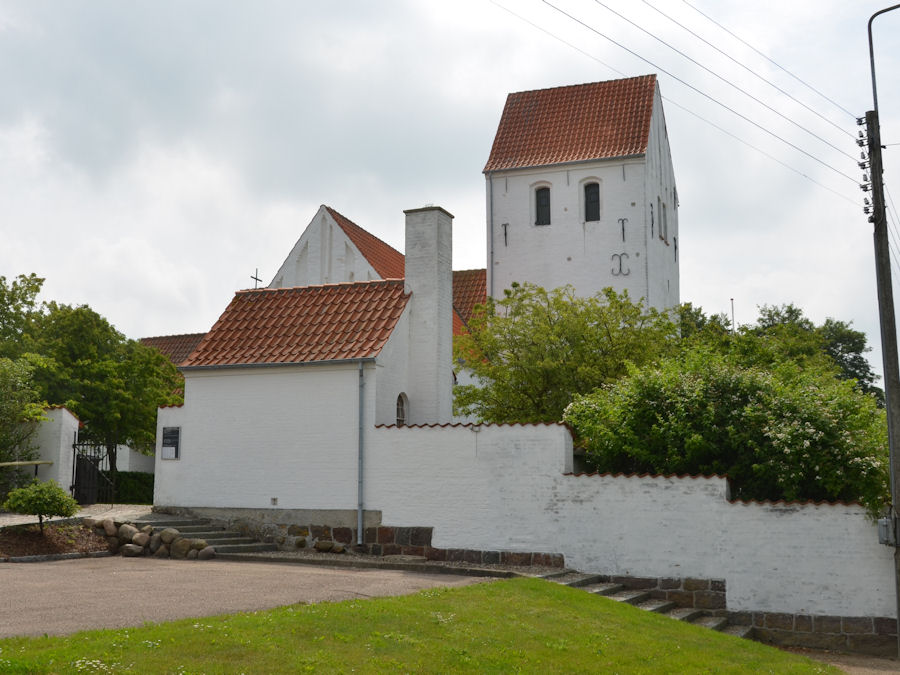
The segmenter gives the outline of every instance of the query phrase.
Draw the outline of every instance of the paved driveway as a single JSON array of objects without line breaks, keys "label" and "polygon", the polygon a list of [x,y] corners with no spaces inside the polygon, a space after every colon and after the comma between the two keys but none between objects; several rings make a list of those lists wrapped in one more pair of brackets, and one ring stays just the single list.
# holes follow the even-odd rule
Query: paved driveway
[{"label": "paved driveway", "polygon": [[271,608],[301,602],[318,602],[405,594],[436,586],[462,586],[485,580],[452,575],[434,575],[391,570],[344,569],[273,563],[222,561],[182,561],[139,558],[110,557],[38,563],[0,563],[0,637],[71,633],[79,630],[139,626],[144,623]]}]

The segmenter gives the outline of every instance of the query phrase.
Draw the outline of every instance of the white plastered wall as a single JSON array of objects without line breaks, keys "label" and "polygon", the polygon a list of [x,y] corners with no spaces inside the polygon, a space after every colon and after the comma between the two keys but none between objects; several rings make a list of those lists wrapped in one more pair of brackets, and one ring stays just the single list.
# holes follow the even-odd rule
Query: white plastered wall
[{"label": "white plastered wall", "polygon": [[70,491],[72,480],[73,444],[76,440],[79,423],[78,418],[66,408],[49,408],[43,412],[48,419],[40,423],[32,439],[32,443],[38,450],[37,460],[52,461],[53,465],[40,465],[36,477],[42,481],[53,480],[66,491]]},{"label": "white plastered wall", "polygon": [[[158,414],[154,504],[164,506],[197,506],[245,508],[295,508],[350,509],[357,506],[356,473],[358,446],[359,373],[357,363],[346,364],[223,369],[185,372],[185,401],[182,407],[161,409]],[[162,459],[162,428],[181,427],[180,459]],[[373,364],[365,364],[365,418],[372,427],[377,376]]]},{"label": "white plastered wall", "polygon": [[374,269],[358,251],[341,228],[328,212],[325,206],[321,206],[269,284],[269,288],[277,288],[372,280],[381,278]]},{"label": "white plastered wall", "polygon": [[[659,309],[675,307],[680,301],[680,259],[681,255],[678,222],[678,209],[674,171],[658,84],[655,92],[648,145],[647,160],[644,165],[645,175],[645,192],[643,202],[644,219],[646,223],[654,222],[646,230],[646,283],[651,305]],[[665,230],[661,233],[660,229],[664,218]]]},{"label": "white plastered wall", "polygon": [[377,428],[369,447],[366,481],[366,508],[380,510],[386,526],[434,526],[434,547],[564,553],[567,566],[587,572],[632,576],[725,579],[729,610],[853,616],[895,616],[892,550],[878,544],[876,529],[859,506],[825,505],[744,504],[727,502],[725,478],[566,476],[571,467],[571,437],[562,426],[459,426],[403,429]]}]

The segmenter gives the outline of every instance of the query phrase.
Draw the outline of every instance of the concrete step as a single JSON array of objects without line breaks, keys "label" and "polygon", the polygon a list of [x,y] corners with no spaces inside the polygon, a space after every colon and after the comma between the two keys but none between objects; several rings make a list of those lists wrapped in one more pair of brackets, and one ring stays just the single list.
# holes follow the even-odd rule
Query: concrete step
[{"label": "concrete step", "polygon": [[596,583],[581,587],[585,591],[598,595],[605,596],[609,596],[619,592],[625,590],[621,584],[607,583]]},{"label": "concrete step", "polygon": [[552,580],[574,588],[581,588],[602,582],[603,577],[601,575],[597,575],[578,573],[569,573],[571,574]]},{"label": "concrete step", "polygon": [[172,518],[168,519],[149,519],[143,520],[137,520],[133,522],[140,527],[148,524],[152,525],[155,529],[164,529],[168,527],[179,529],[182,527],[201,526],[209,526],[209,520],[201,519],[176,519]]},{"label": "concrete step", "polygon": [[216,547],[226,545],[249,544],[259,543],[253,538],[241,536],[226,537],[218,536],[204,536],[200,537],[190,537],[197,539],[202,539],[208,543],[206,544]]},{"label": "concrete step", "polygon": [[268,544],[257,542],[253,543],[215,545],[214,547],[217,553],[250,553],[270,551],[274,551],[279,550],[275,544]]},{"label": "concrete step", "polygon": [[753,627],[749,625],[739,625],[731,624],[721,630],[723,633],[746,639],[752,639],[753,635]]},{"label": "concrete step", "polygon": [[161,531],[167,527],[171,527],[178,530],[182,534],[196,537],[196,533],[215,531],[222,531],[223,528],[217,528],[206,523],[191,523],[189,524],[174,524],[163,527],[155,526],[155,530]]},{"label": "concrete step", "polygon": [[665,615],[676,620],[691,622],[704,616],[706,612],[700,609],[694,608],[677,607],[665,613]]},{"label": "concrete step", "polygon": [[675,603],[666,600],[650,598],[634,605],[638,608],[646,611],[664,614],[676,607]]},{"label": "concrete step", "polygon": [[690,622],[696,625],[711,629],[711,630],[720,631],[724,630],[729,624],[727,617],[704,616]]},{"label": "concrete step", "polygon": [[634,605],[645,601],[651,598],[650,593],[646,591],[634,590],[622,590],[606,597],[616,601]]}]

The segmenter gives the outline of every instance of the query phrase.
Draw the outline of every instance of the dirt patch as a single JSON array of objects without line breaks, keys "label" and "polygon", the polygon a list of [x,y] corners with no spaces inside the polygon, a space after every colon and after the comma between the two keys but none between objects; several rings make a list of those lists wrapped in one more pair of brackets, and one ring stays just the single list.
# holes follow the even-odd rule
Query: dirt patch
[{"label": "dirt patch", "polygon": [[57,524],[45,523],[42,534],[38,524],[14,526],[0,529],[0,559],[14,557],[68,553],[83,553],[107,550],[107,540],[80,524]]}]

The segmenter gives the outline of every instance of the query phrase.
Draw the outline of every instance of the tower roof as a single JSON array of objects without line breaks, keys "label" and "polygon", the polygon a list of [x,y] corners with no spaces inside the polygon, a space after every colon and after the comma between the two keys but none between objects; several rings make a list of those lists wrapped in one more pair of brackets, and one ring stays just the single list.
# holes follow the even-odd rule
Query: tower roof
[{"label": "tower roof", "polygon": [[656,81],[655,74],[639,77],[513,93],[508,95],[491,151],[484,172],[645,154],[648,144]]}]

